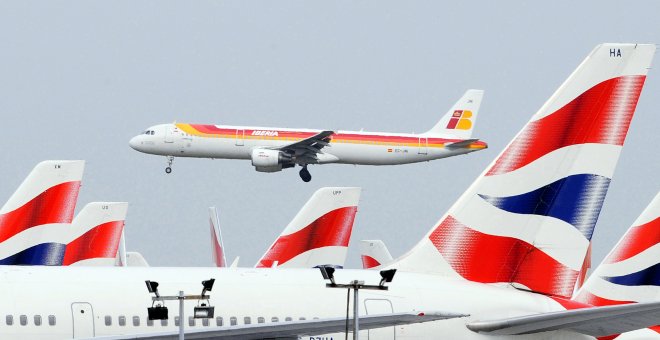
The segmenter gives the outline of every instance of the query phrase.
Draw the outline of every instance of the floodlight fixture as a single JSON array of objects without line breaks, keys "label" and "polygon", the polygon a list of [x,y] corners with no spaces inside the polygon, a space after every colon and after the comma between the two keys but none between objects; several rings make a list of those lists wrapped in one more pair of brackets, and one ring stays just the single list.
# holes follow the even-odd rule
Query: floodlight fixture
[{"label": "floodlight fixture", "polygon": [[331,284],[335,286],[335,281],[334,276],[335,268],[331,266],[325,265],[319,267],[322,275],[325,280],[330,280]]},{"label": "floodlight fixture", "polygon": [[199,319],[213,318],[214,316],[214,307],[203,303],[201,306],[196,306],[194,309],[194,318]]},{"label": "floodlight fixture", "polygon": [[167,307],[158,305],[159,306],[153,306],[148,308],[148,319],[151,320],[167,320],[168,318],[168,309]]},{"label": "floodlight fixture", "polygon": [[202,281],[203,289],[201,295],[204,296],[207,291],[212,291],[212,288],[216,279],[212,278],[208,280]]},{"label": "floodlight fixture", "polygon": [[146,280],[145,282],[148,290],[151,293],[153,293],[157,296],[155,297],[160,297],[158,290],[159,283],[155,281]]},{"label": "floodlight fixture", "polygon": [[388,270],[384,270],[380,271],[381,280],[379,284],[381,287],[385,285],[385,283],[389,283],[392,282],[394,276],[397,270],[398,269],[390,269]]}]

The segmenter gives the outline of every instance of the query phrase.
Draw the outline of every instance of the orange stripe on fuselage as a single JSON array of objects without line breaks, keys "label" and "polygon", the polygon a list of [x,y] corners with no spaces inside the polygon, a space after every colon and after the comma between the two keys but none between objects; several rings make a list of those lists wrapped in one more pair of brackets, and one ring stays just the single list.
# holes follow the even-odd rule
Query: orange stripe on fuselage
[{"label": "orange stripe on fuselage", "polygon": [[[195,136],[211,138],[223,138],[253,140],[265,140],[295,142],[314,136],[317,132],[283,130],[251,129],[221,128],[214,125],[193,124],[177,123],[176,126],[185,133]],[[367,144],[368,145],[390,145],[420,147],[419,137],[413,136],[395,136],[377,135],[353,133],[337,133],[331,136],[331,143]],[[459,139],[428,138],[427,147],[444,148],[446,143],[452,143],[462,141]],[[487,147],[486,143],[480,141],[476,141],[467,147],[471,149],[482,149]]]}]

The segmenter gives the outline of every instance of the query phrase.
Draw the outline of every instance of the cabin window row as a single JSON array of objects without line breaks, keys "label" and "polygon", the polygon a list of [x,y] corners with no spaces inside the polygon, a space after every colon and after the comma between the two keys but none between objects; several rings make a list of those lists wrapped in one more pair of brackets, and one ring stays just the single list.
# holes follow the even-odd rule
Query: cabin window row
[{"label": "cabin window row", "polygon": [[[122,315],[117,317],[117,326],[127,326],[127,317]],[[133,316],[131,320],[133,326],[137,327],[141,325],[141,318],[138,316]],[[105,315],[104,322],[105,326],[113,326],[113,320],[112,316]],[[215,326],[226,326],[223,317],[215,317]],[[191,316],[188,319],[188,326],[192,327],[197,326],[197,319]],[[234,316],[229,318],[229,325],[234,326],[238,325],[238,318]],[[243,324],[246,325],[252,324],[252,317],[243,317]],[[201,326],[210,326],[210,319],[201,319]],[[256,323],[262,324],[266,322],[266,318],[262,317],[256,317]],[[161,326],[168,326],[169,320],[159,320]],[[178,316],[174,317],[174,325],[179,327],[179,317]],[[270,321],[272,323],[276,323],[281,320],[277,317],[272,317]],[[154,320],[150,320],[146,319],[147,326],[154,326]],[[285,317],[282,321],[287,322],[293,321],[293,317]],[[298,320],[306,320],[306,317],[299,317]],[[318,320],[318,317],[313,318]],[[53,317],[53,323],[54,321],[54,315]]]},{"label": "cabin window row", "polygon": [[[18,315],[18,324],[22,326],[27,326],[29,322],[29,317],[26,315]],[[32,324],[36,326],[40,326],[43,324],[42,315],[34,315],[32,319]],[[15,324],[14,315],[6,315],[5,319],[5,323],[7,326],[11,326]],[[50,315],[47,317],[49,326],[56,326],[56,318],[54,315]]]}]

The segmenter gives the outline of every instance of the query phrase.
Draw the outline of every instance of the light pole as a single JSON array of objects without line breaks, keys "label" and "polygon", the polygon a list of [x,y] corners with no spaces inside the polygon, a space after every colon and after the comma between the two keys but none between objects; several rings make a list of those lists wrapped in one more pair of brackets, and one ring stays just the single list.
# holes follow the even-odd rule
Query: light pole
[{"label": "light pole", "polygon": [[[208,300],[210,299],[210,295],[206,295],[206,291],[211,291],[215,280],[213,278],[208,280],[202,281],[203,289],[201,295],[184,295],[184,291],[179,291],[179,294],[174,296],[161,296],[158,292],[158,282],[146,280],[145,282],[149,292],[155,294],[152,298],[152,307],[148,307],[148,320],[168,320],[168,309],[164,305],[165,300],[179,300],[179,340],[184,340],[184,300],[207,300],[207,304],[203,304],[199,305],[194,308],[194,318],[213,318],[214,314],[214,307],[208,305]],[[154,305],[157,301],[163,303],[155,306]]]},{"label": "light pole", "polygon": [[353,280],[346,284],[336,284],[334,277],[335,268],[331,266],[320,266],[319,268],[324,279],[331,281],[325,285],[329,288],[344,288],[349,290],[353,289],[354,293],[353,304],[354,302],[353,315],[353,340],[359,340],[359,289],[378,290],[388,290],[388,287],[384,284],[391,282],[396,272],[396,269],[392,269],[380,271],[381,279],[380,283],[377,285],[366,285],[364,281],[357,280]]}]

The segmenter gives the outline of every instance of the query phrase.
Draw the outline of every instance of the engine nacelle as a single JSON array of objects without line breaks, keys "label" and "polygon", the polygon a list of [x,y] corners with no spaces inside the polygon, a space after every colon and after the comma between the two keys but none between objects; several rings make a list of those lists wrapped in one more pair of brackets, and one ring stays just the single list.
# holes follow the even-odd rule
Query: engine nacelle
[{"label": "engine nacelle", "polygon": [[255,166],[256,171],[263,172],[275,172],[280,171],[284,168],[293,167],[294,165],[291,161],[291,157],[283,152],[278,150],[266,149],[257,148],[252,150],[251,158],[253,167]]}]

